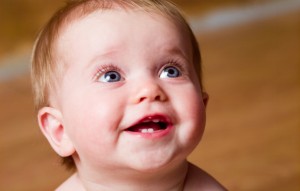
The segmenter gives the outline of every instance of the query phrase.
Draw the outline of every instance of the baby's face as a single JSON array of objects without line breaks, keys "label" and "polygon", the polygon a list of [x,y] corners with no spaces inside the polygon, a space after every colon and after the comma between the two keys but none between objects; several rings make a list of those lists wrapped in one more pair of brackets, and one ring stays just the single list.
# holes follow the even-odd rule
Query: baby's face
[{"label": "baby's face", "polygon": [[153,170],[184,159],[197,145],[202,135],[205,122],[205,109],[199,84],[193,65],[191,45],[185,31],[180,29],[169,20],[157,14],[148,14],[137,11],[108,10],[110,11],[96,12],[73,22],[63,30],[57,45],[58,58],[60,62],[67,65],[66,70],[58,91],[60,95],[56,98],[63,118],[63,126],[71,140],[73,146],[80,159],[80,164],[94,170],[105,168]]}]

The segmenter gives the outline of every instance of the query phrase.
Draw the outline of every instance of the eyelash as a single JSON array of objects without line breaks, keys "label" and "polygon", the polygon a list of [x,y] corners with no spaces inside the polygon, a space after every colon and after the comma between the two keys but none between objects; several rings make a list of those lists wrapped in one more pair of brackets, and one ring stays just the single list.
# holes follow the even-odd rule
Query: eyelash
[{"label": "eyelash", "polygon": [[[94,76],[94,80],[98,80],[100,76],[101,76],[106,73],[110,71],[115,71],[121,74],[122,74],[121,70],[116,66],[112,64],[105,64],[107,65],[102,65],[97,69],[95,74]],[[170,66],[173,66],[180,70],[181,74],[184,75],[186,71],[185,72],[184,67],[179,61],[175,60],[170,60],[166,62],[168,63],[161,64],[159,67],[159,75],[162,71],[162,70]]]},{"label": "eyelash", "polygon": [[107,65],[102,65],[99,67],[98,68],[96,71],[95,76],[94,74],[94,79],[97,80],[99,79],[99,77],[106,73],[111,71],[115,71],[121,74],[122,73],[120,69],[116,66],[112,64],[105,64]]},{"label": "eyelash", "polygon": [[176,60],[170,60],[166,63],[168,64],[162,64],[164,65],[160,66],[160,72],[164,69],[170,66],[174,66],[175,67],[183,74],[185,73],[184,67],[185,68],[182,63]]}]

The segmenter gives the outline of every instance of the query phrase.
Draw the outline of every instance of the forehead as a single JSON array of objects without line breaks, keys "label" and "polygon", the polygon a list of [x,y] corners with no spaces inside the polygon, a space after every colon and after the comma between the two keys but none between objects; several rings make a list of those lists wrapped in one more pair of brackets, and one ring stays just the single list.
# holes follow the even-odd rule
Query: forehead
[{"label": "forehead", "polygon": [[[172,49],[173,52],[176,46],[178,52],[184,53],[186,57],[191,57],[192,54],[190,41],[186,31],[177,23],[166,16],[156,12],[147,12],[139,10],[126,10],[112,9],[108,10],[97,11],[80,18],[76,19],[64,26],[58,39],[56,50],[57,55],[68,59],[77,55],[84,59],[84,56],[92,56],[101,53],[109,52],[111,50],[121,50],[129,44],[145,44],[145,52],[148,47],[164,49]],[[140,49],[136,51],[143,52]],[[77,60],[81,58],[78,57]]]}]

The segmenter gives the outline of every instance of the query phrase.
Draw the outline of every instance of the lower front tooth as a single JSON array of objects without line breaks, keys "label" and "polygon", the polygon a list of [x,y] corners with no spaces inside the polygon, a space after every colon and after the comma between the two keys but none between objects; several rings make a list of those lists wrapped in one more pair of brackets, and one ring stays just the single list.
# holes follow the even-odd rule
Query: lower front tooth
[{"label": "lower front tooth", "polygon": [[148,133],[148,129],[142,129],[141,132],[144,133]]},{"label": "lower front tooth", "polygon": [[153,133],[154,131],[154,129],[150,128],[148,129],[148,133]]},{"label": "lower front tooth", "polygon": [[148,128],[150,129],[143,129],[142,128],[141,133],[153,133],[154,131],[154,129],[152,128]]}]

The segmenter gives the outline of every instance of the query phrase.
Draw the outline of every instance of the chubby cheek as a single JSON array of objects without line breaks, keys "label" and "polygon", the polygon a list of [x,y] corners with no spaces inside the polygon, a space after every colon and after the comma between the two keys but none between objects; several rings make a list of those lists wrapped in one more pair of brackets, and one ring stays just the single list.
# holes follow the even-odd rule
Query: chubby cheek
[{"label": "chubby cheek", "polygon": [[205,113],[205,108],[204,104],[202,100],[202,96],[194,89],[189,90],[191,91],[184,91],[186,92],[180,94],[181,99],[178,98],[177,100],[183,100],[182,103],[178,103],[177,106],[177,111],[179,111],[178,115],[181,123],[181,125],[178,129],[178,138],[181,144],[186,147],[191,147],[192,150],[199,142],[200,141],[204,131],[205,125],[206,116]]},{"label": "chubby cheek", "polygon": [[64,116],[66,128],[75,148],[76,152],[83,158],[90,158],[97,156],[105,156],[105,153],[114,149],[117,138],[116,132],[118,125],[118,120],[120,119],[116,112],[121,109],[117,105],[111,104],[109,106],[99,100],[107,100],[100,96],[94,98],[93,96],[89,96],[89,99],[78,99],[85,102],[71,101],[68,106],[65,110],[66,116]]}]

